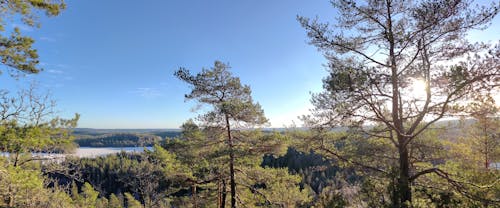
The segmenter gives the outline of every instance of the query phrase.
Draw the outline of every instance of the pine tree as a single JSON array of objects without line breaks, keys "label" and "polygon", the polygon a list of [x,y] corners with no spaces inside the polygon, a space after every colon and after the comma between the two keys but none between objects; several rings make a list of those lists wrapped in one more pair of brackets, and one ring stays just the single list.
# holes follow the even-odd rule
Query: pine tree
[{"label": "pine tree", "polygon": [[[470,1],[455,0],[393,1],[381,1],[369,0],[364,1],[340,0],[331,2],[339,14],[334,25],[303,17],[297,19],[307,31],[311,44],[317,47],[327,57],[330,74],[324,81],[324,92],[314,95],[312,101],[314,108],[311,116],[303,118],[306,123],[315,127],[327,129],[338,126],[348,126],[371,138],[383,139],[392,144],[397,155],[397,188],[393,200],[393,207],[409,207],[412,201],[412,184],[421,176],[432,173],[442,176],[444,180],[449,180],[448,175],[436,168],[418,167],[410,158],[410,148],[417,138],[433,124],[443,118],[457,113],[469,100],[473,94],[485,94],[498,86],[500,45],[492,46],[480,43],[469,43],[466,37],[467,31],[485,28],[499,11],[499,3],[493,3],[489,6],[473,6]],[[392,171],[381,169],[353,158],[351,161],[365,168],[390,175]],[[339,155],[330,149],[323,149],[333,155]],[[366,128],[374,125],[382,126],[376,129]]]},{"label": "pine tree", "polygon": [[127,193],[124,194],[126,200],[127,208],[143,208],[142,204],[134,198],[135,197],[131,195],[131,194],[127,192]]},{"label": "pine tree", "polygon": [[267,120],[261,107],[258,103],[254,103],[251,96],[251,91],[248,85],[242,86],[238,77],[233,77],[229,70],[229,66],[219,61],[216,61],[213,68],[209,70],[205,69],[200,73],[193,75],[186,69],[182,68],[175,73],[175,76],[191,85],[192,89],[191,93],[185,95],[186,99],[194,99],[201,103],[211,105],[214,109],[199,118],[208,126],[218,128],[223,128],[226,132],[226,142],[228,150],[229,163],[231,202],[231,208],[236,206],[236,200],[235,164],[234,139],[232,135],[232,128],[237,127],[260,125],[265,124]]},{"label": "pine tree", "polygon": [[82,187],[82,192],[81,192],[77,202],[82,207],[95,208],[96,206],[97,199],[99,194],[92,186],[92,185],[86,182]]},{"label": "pine tree", "polygon": [[[30,73],[37,73],[41,70],[37,65],[39,62],[38,52],[33,47],[34,40],[31,37],[22,35],[20,28],[16,26],[10,35],[4,34],[8,29],[7,24],[14,19],[20,18],[23,24],[29,27],[38,27],[40,26],[38,14],[41,12],[50,17],[59,15],[60,13],[66,6],[62,0],[31,1],[19,0],[10,0],[8,1],[3,1],[0,5],[0,9],[2,12],[0,26],[0,57],[1,63],[13,69],[17,72]],[[16,75],[14,72],[12,75]]]},{"label": "pine tree", "polygon": [[109,198],[109,203],[108,207],[111,208],[123,208],[123,201],[119,198],[113,193],[112,193]]},{"label": "pine tree", "polygon": [[212,110],[200,116],[201,128],[191,120],[183,124],[183,132],[181,138],[167,143],[167,148],[177,153],[183,161],[187,163],[192,169],[195,177],[191,184],[193,206],[201,203],[197,196],[198,185],[202,190],[209,186],[217,190],[217,201],[218,207],[225,207],[227,186],[229,186],[231,197],[231,207],[235,207],[239,202],[243,205],[266,206],[284,206],[293,207],[304,203],[309,200],[308,192],[299,190],[297,177],[289,175],[287,170],[276,170],[269,168],[261,168],[262,159],[265,154],[279,155],[285,152],[289,138],[277,132],[265,133],[251,127],[258,127],[266,124],[267,120],[260,105],[252,100],[250,86],[241,84],[239,78],[233,76],[229,70],[229,66],[217,60],[212,69],[203,69],[200,73],[193,75],[187,70],[182,68],[175,73],[177,77],[191,85],[191,93],[186,95],[186,99],[194,99],[203,104],[207,104],[212,107]]}]

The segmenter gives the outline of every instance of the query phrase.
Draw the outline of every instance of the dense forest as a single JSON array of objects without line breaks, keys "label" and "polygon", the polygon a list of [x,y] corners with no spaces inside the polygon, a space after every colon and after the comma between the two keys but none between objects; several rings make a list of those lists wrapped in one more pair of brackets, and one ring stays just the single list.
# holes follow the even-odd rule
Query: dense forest
[{"label": "dense forest", "polygon": [[160,143],[163,139],[162,137],[154,135],[146,134],[122,133],[118,133],[114,134],[107,134],[95,136],[77,136],[74,141],[76,143],[81,147],[140,147],[151,146],[156,143]]},{"label": "dense forest", "polygon": [[[178,131],[160,131],[150,132],[77,129],[79,113],[72,118],[61,118],[51,97],[35,86],[16,92],[0,89],[0,193],[0,207],[87,207],[91,208],[190,207],[401,207],[500,207],[500,122],[499,107],[494,98],[500,90],[500,43],[470,43],[467,38],[467,31],[486,28],[499,11],[500,1],[486,7],[474,7],[471,1],[454,0],[390,1],[364,1],[334,0],[331,7],[340,15],[330,22],[298,16],[298,24],[304,28],[311,45],[324,55],[328,74],[323,80],[323,92],[312,93],[310,114],[300,117],[305,126],[287,128],[279,131],[264,129],[270,125],[263,108],[252,96],[252,89],[233,74],[228,63],[216,60],[211,67],[194,71],[181,67],[172,75],[190,87],[184,98],[203,107],[196,118],[185,121]],[[0,1],[0,50],[1,70],[9,69],[8,76],[21,80],[23,74],[36,74],[40,72],[38,52],[33,46],[34,40],[18,28],[6,30],[17,17],[25,27],[39,27],[40,15],[57,16],[67,7],[63,0]],[[77,145],[97,147],[122,146],[153,146],[141,153],[121,153],[91,158],[65,157],[57,160],[38,156],[36,152],[58,152],[74,149]],[[416,92],[415,85],[422,85],[421,92]]]},{"label": "dense forest", "polygon": [[82,128],[75,128],[72,132],[76,139],[81,138],[85,138],[87,137],[108,135],[117,134],[125,134],[146,135],[150,135],[159,136],[163,138],[169,137],[170,138],[176,137],[180,135],[181,133],[179,129],[102,129]]}]

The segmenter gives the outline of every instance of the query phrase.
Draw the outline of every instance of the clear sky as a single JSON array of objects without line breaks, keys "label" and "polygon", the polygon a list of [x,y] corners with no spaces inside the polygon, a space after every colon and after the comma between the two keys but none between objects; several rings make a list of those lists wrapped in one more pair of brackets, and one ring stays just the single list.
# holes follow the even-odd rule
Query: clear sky
[{"label": "clear sky", "polygon": [[[54,18],[41,18],[42,27],[38,29],[25,28],[23,32],[35,38],[44,71],[39,74],[22,78],[16,81],[5,74],[0,76],[2,85],[12,89],[24,86],[33,80],[37,81],[42,88],[50,90],[57,101],[60,114],[69,118],[73,113],[81,113],[79,127],[102,128],[178,128],[184,120],[197,116],[192,110],[194,102],[184,102],[184,94],[189,92],[188,86],[175,78],[172,73],[181,66],[197,72],[203,67],[211,67],[216,59],[231,64],[233,73],[252,88],[254,100],[261,104],[273,128],[291,124],[293,120],[300,125],[297,116],[306,114],[309,107],[310,92],[320,92],[321,80],[326,74],[324,57],[312,46],[308,45],[305,31],[296,20],[296,15],[311,17],[317,16],[323,20],[333,20],[334,12],[327,0],[156,0],[143,1],[121,0],[66,0],[67,8],[61,15]],[[500,24],[497,17],[492,28],[486,32],[498,38]],[[485,33],[478,33],[471,36],[481,36]]]}]

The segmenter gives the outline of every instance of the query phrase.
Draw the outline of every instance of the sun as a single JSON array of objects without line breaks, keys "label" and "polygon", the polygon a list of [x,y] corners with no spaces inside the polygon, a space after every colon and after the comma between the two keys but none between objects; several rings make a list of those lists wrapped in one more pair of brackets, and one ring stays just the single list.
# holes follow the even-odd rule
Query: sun
[{"label": "sun", "polygon": [[411,81],[410,90],[411,95],[410,96],[416,99],[423,99],[426,97],[426,93],[427,85],[425,81],[421,79],[414,79]]}]

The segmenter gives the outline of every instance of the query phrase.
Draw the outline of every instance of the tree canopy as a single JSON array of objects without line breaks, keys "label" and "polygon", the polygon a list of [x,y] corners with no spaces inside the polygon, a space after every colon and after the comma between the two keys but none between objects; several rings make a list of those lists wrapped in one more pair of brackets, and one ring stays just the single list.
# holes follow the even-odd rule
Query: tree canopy
[{"label": "tree canopy", "polygon": [[[395,206],[407,206],[412,200],[411,183],[424,174],[440,172],[435,168],[427,169],[411,162],[409,148],[430,126],[441,119],[463,113],[463,109],[474,95],[495,92],[498,88],[500,73],[500,44],[492,45],[484,43],[470,43],[467,39],[467,31],[486,28],[499,11],[498,2],[485,6],[475,6],[472,2],[459,0],[447,1],[378,1],[370,0],[362,1],[338,0],[331,3],[339,14],[333,24],[323,23],[318,20],[305,17],[298,17],[299,22],[306,30],[312,44],[322,52],[328,61],[329,76],[324,79],[324,92],[313,95],[312,102],[315,107],[310,116],[305,116],[304,121],[312,127],[322,127],[349,126],[372,138],[382,138],[393,144],[397,153],[398,185],[394,202]],[[382,128],[370,128],[378,124]],[[421,89],[416,89],[420,81]],[[426,92],[419,95],[417,91]]]},{"label": "tree canopy", "polygon": [[[231,197],[231,207],[236,207],[236,204],[262,206],[294,206],[308,201],[307,192],[298,190],[296,185],[300,178],[289,174],[287,170],[278,170],[260,167],[260,162],[264,154],[279,154],[287,138],[277,133],[266,135],[253,128],[267,124],[267,120],[260,105],[252,100],[250,86],[241,84],[239,78],[233,76],[229,70],[229,66],[217,60],[212,69],[203,69],[200,73],[193,75],[183,67],[174,74],[180,79],[191,85],[191,92],[184,97],[188,99],[195,99],[201,104],[208,104],[213,109],[198,117],[203,129],[201,129],[191,120],[182,125],[184,141],[174,141],[169,144],[174,151],[179,151],[179,155],[188,160],[191,167],[198,172],[204,168],[208,168],[213,176],[208,178],[198,177],[201,182],[205,181],[216,180],[218,193],[217,200],[218,207],[225,207],[226,199],[226,182],[228,177]],[[289,193],[284,193],[285,188]]]},{"label": "tree canopy", "polygon": [[2,64],[8,66],[12,71],[11,75],[18,76],[17,72],[28,73],[37,73],[41,70],[38,65],[39,61],[39,58],[37,50],[33,48],[34,39],[28,36],[23,35],[21,27],[17,25],[23,24],[28,27],[40,27],[40,22],[38,21],[40,13],[50,17],[59,15],[60,13],[66,6],[63,0],[8,0],[0,2],[0,60]]}]

